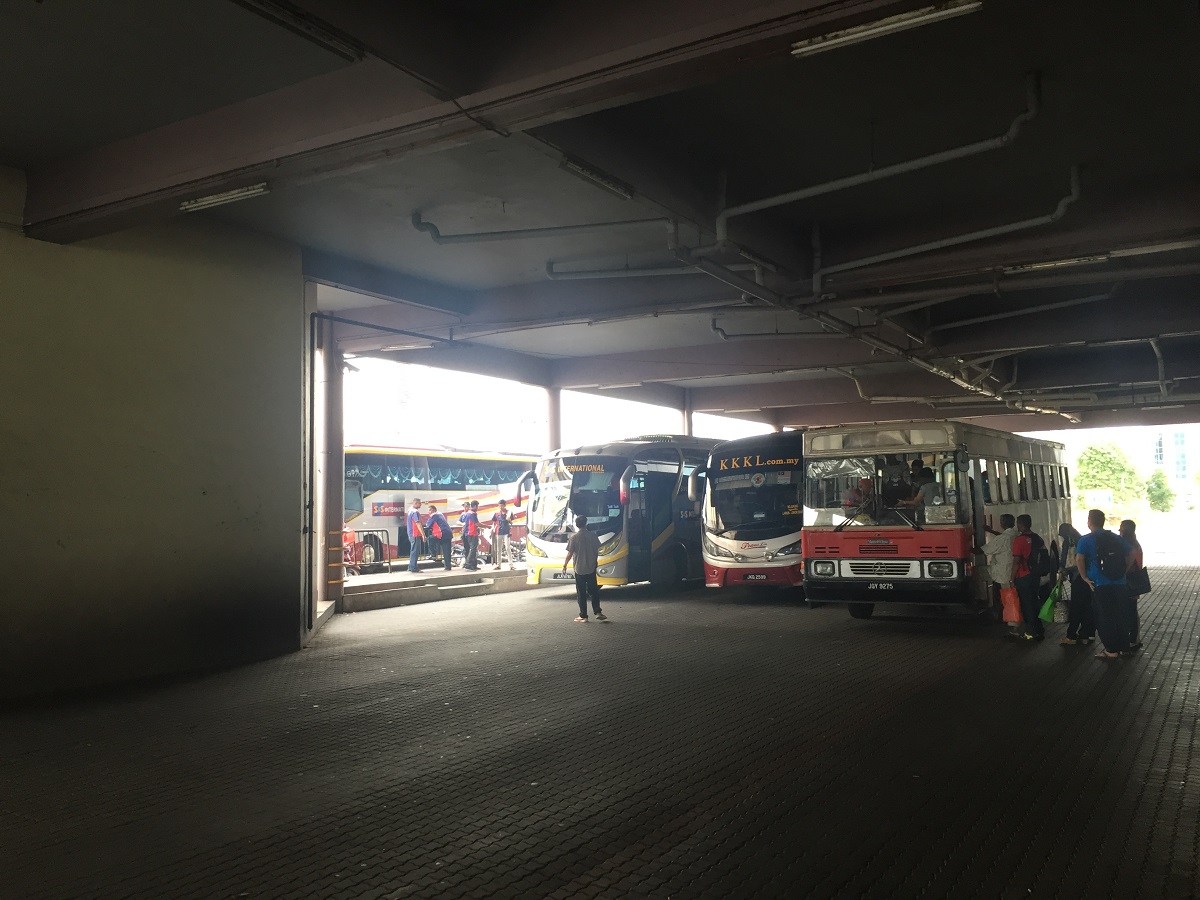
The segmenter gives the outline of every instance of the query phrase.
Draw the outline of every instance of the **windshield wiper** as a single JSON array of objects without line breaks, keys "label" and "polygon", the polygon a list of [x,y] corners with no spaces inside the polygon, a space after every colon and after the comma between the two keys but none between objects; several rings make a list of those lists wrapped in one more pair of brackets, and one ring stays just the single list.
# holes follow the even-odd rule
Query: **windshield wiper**
[{"label": "windshield wiper", "polygon": [[919,531],[923,530],[922,526],[916,522],[915,515],[911,519],[900,507],[892,507],[891,510],[893,512],[907,524],[911,526],[915,530]]},{"label": "windshield wiper", "polygon": [[[875,501],[875,497],[872,496],[867,498],[857,507],[838,525],[834,529],[835,532],[840,532],[855,519],[865,509]],[[873,519],[877,519],[877,516],[872,516]]]}]

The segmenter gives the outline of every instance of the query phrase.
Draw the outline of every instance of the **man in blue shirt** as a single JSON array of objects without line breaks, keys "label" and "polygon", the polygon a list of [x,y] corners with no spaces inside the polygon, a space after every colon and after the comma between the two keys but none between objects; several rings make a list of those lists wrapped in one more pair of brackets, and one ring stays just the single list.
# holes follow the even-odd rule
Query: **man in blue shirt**
[{"label": "man in blue shirt", "polygon": [[459,518],[462,523],[462,538],[464,549],[464,569],[473,571],[478,569],[478,553],[480,524],[478,516],[478,500],[472,500],[467,511]]},{"label": "man in blue shirt", "polygon": [[422,502],[418,499],[414,499],[407,515],[407,531],[410,543],[410,555],[408,571],[416,574],[419,570],[417,562],[423,551],[423,545],[425,538],[425,531],[420,519]]},{"label": "man in blue shirt", "polygon": [[[1099,634],[1104,648],[1096,654],[1097,658],[1114,659],[1129,650],[1130,621],[1129,610],[1130,601],[1125,574],[1133,563],[1133,547],[1121,537],[1104,529],[1105,515],[1103,511],[1094,509],[1088,512],[1089,533],[1080,539],[1076,548],[1076,565],[1082,579],[1092,588]],[[1115,554],[1123,557],[1123,567],[1118,564],[1119,572],[1111,570],[1106,575],[1101,560],[1106,556],[1115,559]]]},{"label": "man in blue shirt", "polygon": [[444,570],[450,571],[452,567],[452,532],[451,527],[443,514],[438,511],[436,505],[430,504],[428,508],[429,514],[426,523],[426,529],[430,536],[431,546],[440,553],[443,559]]}]

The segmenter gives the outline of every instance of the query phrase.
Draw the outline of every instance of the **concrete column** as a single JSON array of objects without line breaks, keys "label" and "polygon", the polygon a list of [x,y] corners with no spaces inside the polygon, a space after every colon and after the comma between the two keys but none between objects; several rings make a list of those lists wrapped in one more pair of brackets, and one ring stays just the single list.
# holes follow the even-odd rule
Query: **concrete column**
[{"label": "concrete column", "polygon": [[335,603],[340,611],[345,573],[342,564],[344,513],[344,463],[343,356],[334,339],[336,325],[330,322],[322,322],[320,332],[323,338],[321,351],[325,386],[324,444],[323,515],[325,538],[324,544],[326,571],[324,599]]},{"label": "concrete column", "polygon": [[681,410],[682,433],[688,436],[693,436],[693,408],[691,388],[684,388],[684,404]]},{"label": "concrete column", "polygon": [[561,407],[561,389],[556,387],[546,387],[547,396],[548,440],[547,452],[562,448]]}]

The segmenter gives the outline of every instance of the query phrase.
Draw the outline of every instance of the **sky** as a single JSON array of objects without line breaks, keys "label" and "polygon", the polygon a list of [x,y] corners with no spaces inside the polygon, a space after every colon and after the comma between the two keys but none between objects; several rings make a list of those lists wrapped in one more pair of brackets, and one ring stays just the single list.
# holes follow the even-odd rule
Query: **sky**
[{"label": "sky", "polygon": [[[471,374],[365,358],[350,359],[344,382],[345,443],[487,451],[541,454],[557,448],[548,447],[548,418],[546,394],[542,388]],[[651,433],[680,433],[682,425],[679,411],[607,397],[564,391],[562,395],[561,424],[563,447],[591,444]],[[766,424],[696,413],[693,417],[694,435],[724,440],[772,431]]]}]

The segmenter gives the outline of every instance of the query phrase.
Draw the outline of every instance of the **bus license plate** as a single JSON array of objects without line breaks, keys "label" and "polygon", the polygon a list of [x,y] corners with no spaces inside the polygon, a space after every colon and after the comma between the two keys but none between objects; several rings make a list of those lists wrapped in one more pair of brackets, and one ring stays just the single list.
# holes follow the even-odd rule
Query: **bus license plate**
[{"label": "bus license plate", "polygon": [[744,580],[751,581],[764,581],[768,580],[768,575],[761,573],[750,573],[743,576]]},{"label": "bus license plate", "polygon": [[555,572],[552,577],[555,580],[575,580],[575,577],[573,573]]},{"label": "bus license plate", "polygon": [[867,585],[868,590],[890,590],[894,589],[894,583],[875,582]]}]

